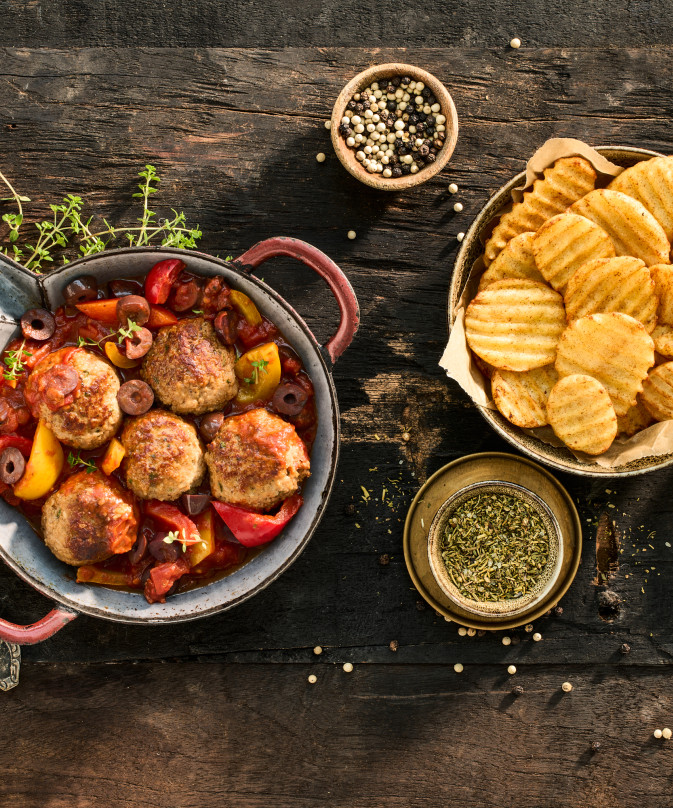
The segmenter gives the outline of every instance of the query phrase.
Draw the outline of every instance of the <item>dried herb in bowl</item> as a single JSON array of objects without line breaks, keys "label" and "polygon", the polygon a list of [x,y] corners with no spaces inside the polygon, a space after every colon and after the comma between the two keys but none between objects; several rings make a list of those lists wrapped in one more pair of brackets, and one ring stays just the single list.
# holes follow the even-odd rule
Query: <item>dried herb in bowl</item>
[{"label": "dried herb in bowl", "polygon": [[449,576],[455,586],[464,597],[477,601],[503,601],[523,597],[534,588],[547,564],[550,552],[550,537],[542,517],[529,503],[519,497],[503,494],[477,494],[458,506],[449,520],[440,544],[441,554]]}]

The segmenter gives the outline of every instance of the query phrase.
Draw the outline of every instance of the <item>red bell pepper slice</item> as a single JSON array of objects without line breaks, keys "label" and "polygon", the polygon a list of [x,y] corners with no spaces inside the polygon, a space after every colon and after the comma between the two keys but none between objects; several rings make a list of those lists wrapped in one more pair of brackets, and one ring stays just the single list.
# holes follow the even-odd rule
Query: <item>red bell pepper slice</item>
[{"label": "red bell pepper slice", "polygon": [[118,323],[117,312],[117,306],[118,298],[111,298],[91,301],[87,301],[83,303],[76,304],[77,309],[92,319],[110,325],[114,325]]},{"label": "red bell pepper slice", "polygon": [[187,562],[184,558],[180,558],[173,562],[165,562],[154,566],[151,570],[145,585],[145,596],[149,603],[160,602],[165,602],[165,596],[177,580],[185,574],[189,572],[189,566]]},{"label": "red bell pepper slice", "polygon": [[276,515],[265,515],[225,503],[213,500],[212,505],[239,542],[247,547],[260,546],[273,540],[296,514],[303,503],[301,495],[295,494],[284,501],[280,509]]},{"label": "red bell pepper slice", "polygon": [[149,329],[154,329],[172,325],[178,322],[178,319],[174,313],[164,307],[158,306],[151,306],[150,313],[150,317],[145,326]]},{"label": "red bell pepper slice", "polygon": [[145,296],[150,304],[164,304],[167,300],[172,286],[177,279],[181,271],[186,268],[186,264],[180,259],[166,259],[155,264],[150,271],[145,282]]},{"label": "red bell pepper slice", "polygon": [[165,502],[157,500],[150,500],[145,505],[145,514],[150,517],[156,520],[166,527],[179,533],[179,542],[188,546],[201,542],[200,534],[195,523],[175,506]]},{"label": "red bell pepper slice", "polygon": [[17,448],[25,457],[29,457],[32,446],[32,441],[26,438],[15,435],[7,434],[5,435],[0,435],[0,453],[7,448]]}]

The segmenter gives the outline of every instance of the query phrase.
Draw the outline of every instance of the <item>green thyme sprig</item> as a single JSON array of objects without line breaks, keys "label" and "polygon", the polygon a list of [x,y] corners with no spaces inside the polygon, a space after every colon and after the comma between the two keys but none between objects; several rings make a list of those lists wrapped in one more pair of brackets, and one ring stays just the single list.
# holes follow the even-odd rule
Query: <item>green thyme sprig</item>
[{"label": "green thyme sprig", "polygon": [[129,319],[127,325],[121,327],[116,331],[110,331],[98,341],[79,336],[77,342],[77,347],[95,347],[100,348],[103,342],[113,339],[120,346],[126,338],[133,339],[133,335],[137,332],[141,330],[141,326]]},{"label": "green thyme sprig", "polygon": [[[182,551],[186,553],[188,545],[186,541],[185,542],[184,530],[180,531],[170,531],[164,539],[163,538],[164,543],[171,544],[174,542],[181,542],[182,546]],[[201,540],[201,545],[206,548],[206,543]],[[190,544],[195,544],[200,542],[190,542]],[[180,533],[183,533],[182,538],[180,537]]]},{"label": "green thyme sprig", "polygon": [[99,232],[93,232],[92,224],[93,216],[87,219],[82,216],[83,199],[69,193],[60,204],[51,204],[52,218],[32,223],[39,233],[35,244],[18,244],[24,220],[23,202],[30,201],[29,197],[20,195],[1,171],[0,179],[9,189],[11,196],[1,199],[0,202],[14,202],[19,210],[15,213],[4,213],[2,220],[9,228],[7,239],[10,245],[2,251],[39,274],[45,265],[54,262],[55,253],[59,252],[64,263],[70,259],[62,253],[76,245],[81,256],[87,256],[106,250],[115,240],[126,240],[130,246],[146,246],[152,244],[189,249],[195,248],[203,232],[197,227],[188,227],[184,213],[172,209],[172,217],[156,219],[156,212],[149,208],[150,197],[157,192],[160,179],[154,166],[148,164],[138,175],[141,179],[138,192],[132,197],[142,199],[142,213],[138,219],[139,225],[131,227],[115,227],[103,218],[104,229]]},{"label": "green thyme sprig", "polygon": [[6,352],[3,360],[7,368],[3,373],[3,377],[8,381],[14,381],[26,368],[24,357],[28,357],[32,356],[32,352],[25,350],[25,339],[18,348],[14,350]]},{"label": "green thyme sprig", "polygon": [[245,378],[244,381],[248,384],[258,384],[260,374],[265,374],[269,372],[265,369],[269,363],[267,360],[260,359],[262,360],[256,360],[251,362],[252,368],[252,374],[250,378]]},{"label": "green thyme sprig", "polygon": [[75,467],[77,465],[83,465],[88,473],[92,473],[97,471],[97,465],[92,461],[88,461],[82,458],[80,451],[76,455],[71,452],[68,453],[67,461],[71,468]]}]

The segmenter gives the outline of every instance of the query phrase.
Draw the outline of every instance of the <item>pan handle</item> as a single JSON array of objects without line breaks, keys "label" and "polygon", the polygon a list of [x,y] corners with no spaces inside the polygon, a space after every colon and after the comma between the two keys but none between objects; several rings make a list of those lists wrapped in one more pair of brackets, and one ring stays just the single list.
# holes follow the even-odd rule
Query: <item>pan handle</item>
[{"label": "pan handle", "polygon": [[0,639],[22,645],[30,645],[39,643],[49,638],[77,617],[77,613],[60,607],[56,607],[40,620],[30,625],[25,626],[19,625],[0,619]]},{"label": "pan handle", "polygon": [[341,356],[351,343],[357,331],[360,319],[358,302],[352,287],[342,270],[325,254],[314,246],[300,240],[288,237],[274,237],[257,243],[231,263],[240,264],[245,271],[251,272],[271,257],[284,256],[295,258],[318,273],[328,284],[340,309],[341,319],[337,330],[324,346],[333,364]]}]

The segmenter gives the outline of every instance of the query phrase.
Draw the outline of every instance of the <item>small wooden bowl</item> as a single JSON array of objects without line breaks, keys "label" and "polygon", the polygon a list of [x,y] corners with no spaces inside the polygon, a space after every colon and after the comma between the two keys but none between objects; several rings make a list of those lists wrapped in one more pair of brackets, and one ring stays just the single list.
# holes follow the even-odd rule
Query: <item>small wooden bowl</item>
[{"label": "small wooden bowl", "polygon": [[[454,150],[458,134],[458,120],[455,106],[452,97],[442,83],[434,76],[421,68],[402,63],[389,63],[371,67],[357,75],[343,88],[334,105],[331,121],[331,139],[336,154],[342,164],[350,174],[363,183],[379,190],[392,191],[407,189],[419,185],[439,173],[449,160]],[[446,137],[443,146],[437,155],[435,162],[413,174],[404,175],[398,178],[386,178],[377,173],[369,173],[355,157],[355,151],[349,148],[338,130],[348,103],[355,94],[381,78],[389,78],[399,76],[407,75],[416,81],[421,81],[432,91],[441,107],[441,114],[445,115]]]}]

